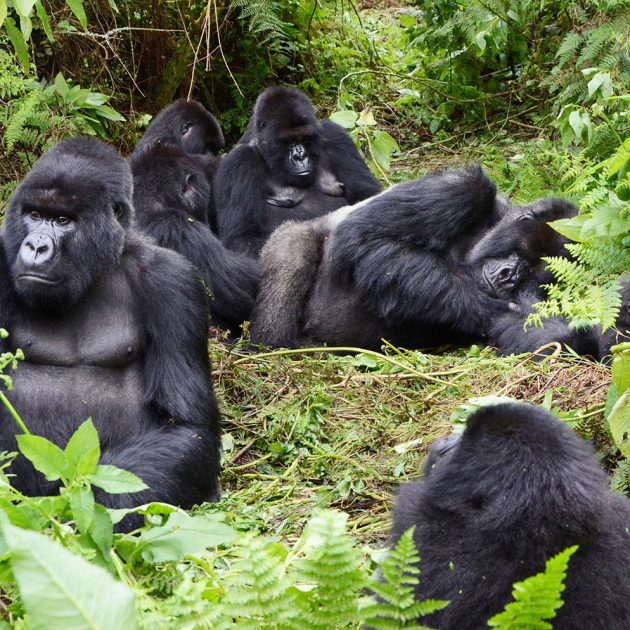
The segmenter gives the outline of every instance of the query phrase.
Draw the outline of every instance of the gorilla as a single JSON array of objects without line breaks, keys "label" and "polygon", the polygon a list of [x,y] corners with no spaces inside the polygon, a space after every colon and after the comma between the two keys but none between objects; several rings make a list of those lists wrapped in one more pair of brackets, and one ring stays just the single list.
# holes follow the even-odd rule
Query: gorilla
[{"label": "gorilla", "polygon": [[[153,501],[165,501],[187,508],[201,501],[219,499],[220,419],[213,391],[207,351],[207,309],[204,291],[191,264],[178,254],[160,247],[133,230],[132,179],[128,163],[111,148],[96,139],[79,138],[62,142],[44,155],[15,191],[9,203],[0,243],[0,321],[10,332],[0,351],[23,349],[26,358],[13,375],[13,390],[5,393],[33,433],[44,436],[63,447],[76,428],[90,416],[101,438],[101,461],[134,472],[149,488],[139,493],[97,497],[108,507],[130,507]],[[29,495],[47,495],[57,490],[20,455],[10,466],[16,488]],[[16,425],[3,407],[0,411],[0,450],[15,451]]]},{"label": "gorilla", "polygon": [[188,155],[174,144],[161,143],[135,150],[129,159],[134,181],[134,191],[133,196],[137,225],[141,231],[155,238],[158,244],[182,254],[196,267],[212,297],[210,308],[213,324],[233,331],[250,316],[255,300],[259,277],[259,264],[255,260],[226,248],[210,229],[205,220],[207,204],[211,194],[209,182],[195,156]]},{"label": "gorilla", "polygon": [[[480,339],[488,341],[514,327],[523,338],[524,316],[520,291],[530,283],[541,254],[557,249],[545,220],[572,208],[560,200],[543,200],[527,207],[516,207],[496,194],[496,189],[478,165],[464,170],[438,172],[394,187],[367,200],[312,221],[284,225],[274,233],[261,253],[262,279],[252,319],[251,340],[275,347],[325,344],[379,349],[383,337],[398,345],[414,348],[435,347],[448,343],[469,343]],[[556,332],[571,333],[563,321]],[[490,245],[497,242],[496,252]]]},{"label": "gorilla", "polygon": [[256,256],[273,230],[287,220],[306,220],[321,216],[340,207],[360,201],[379,192],[382,188],[367,167],[349,135],[343,128],[328,120],[319,120],[309,99],[300,90],[284,87],[266,89],[257,99],[251,119],[239,145],[230,152],[221,163],[216,176],[215,198],[218,216],[218,233],[223,242],[230,248]]},{"label": "gorilla", "polygon": [[[149,125],[145,133],[135,149],[133,154],[140,153],[150,155],[150,150],[164,144],[179,147],[183,153],[189,156],[189,162],[195,162],[204,173],[209,183],[209,188],[204,220],[212,229],[216,231],[216,211],[214,202],[213,183],[221,159],[217,154],[225,145],[222,131],[215,117],[198,102],[179,99],[159,112]],[[161,189],[168,185],[168,180],[162,182]],[[177,191],[170,191],[171,196]]]},{"label": "gorilla", "polygon": [[481,408],[469,417],[464,434],[440,439],[431,448],[422,481],[401,486],[394,513],[393,542],[414,525],[414,542],[420,554],[421,581],[416,587],[416,599],[450,600],[450,605],[438,612],[421,618],[422,623],[445,630],[480,629],[511,600],[512,585],[543,570],[546,560],[569,546],[580,545],[569,562],[563,597],[564,603],[553,620],[553,627],[558,630],[581,628],[600,630],[630,628],[630,500],[609,490],[606,474],[599,466],[593,448],[547,411],[527,404],[506,403]]}]

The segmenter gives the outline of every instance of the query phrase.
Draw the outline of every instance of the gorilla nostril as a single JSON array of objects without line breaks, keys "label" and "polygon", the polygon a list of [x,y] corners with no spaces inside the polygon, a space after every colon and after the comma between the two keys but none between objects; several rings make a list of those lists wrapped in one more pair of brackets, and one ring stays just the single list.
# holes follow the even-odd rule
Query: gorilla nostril
[{"label": "gorilla nostril", "polygon": [[19,255],[21,260],[27,267],[31,267],[46,263],[53,257],[54,251],[54,243],[49,235],[43,234],[36,234],[27,237],[22,244]]}]

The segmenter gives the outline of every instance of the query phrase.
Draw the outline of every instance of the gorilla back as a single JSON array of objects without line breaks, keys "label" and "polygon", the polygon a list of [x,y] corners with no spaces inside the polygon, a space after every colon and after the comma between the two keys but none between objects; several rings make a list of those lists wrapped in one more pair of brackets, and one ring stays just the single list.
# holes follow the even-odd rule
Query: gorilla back
[{"label": "gorilla back", "polygon": [[[101,461],[122,467],[140,476],[149,488],[140,494],[98,497],[108,506],[131,507],[154,499],[186,506],[218,496],[219,445],[219,417],[212,389],[206,346],[207,317],[204,291],[191,266],[180,256],[144,240],[132,230],[132,180],[128,165],[114,150],[94,139],[65,140],[41,158],[13,195],[9,205],[0,243],[0,322],[11,332],[4,349],[22,348],[26,357],[13,376],[13,391],[6,393],[33,433],[45,436],[62,447],[81,422],[91,416],[99,434],[102,450]],[[54,488],[20,456],[11,466],[17,488],[28,494],[48,494]],[[16,427],[4,408],[0,412],[0,450],[14,450]]]},{"label": "gorilla back", "polygon": [[480,629],[511,600],[512,584],[542,571],[547,559],[572,545],[580,546],[570,560],[562,596],[564,603],[551,623],[555,629],[621,630],[630,627],[630,500],[609,490],[607,477],[597,462],[592,447],[545,410],[525,404],[508,403],[480,409],[470,417],[461,439],[444,438],[433,445],[425,467],[425,480],[402,486],[395,510],[393,537],[396,541],[409,527],[415,526],[414,541],[420,553],[421,574],[415,597],[451,600],[444,610],[421,619],[423,623],[445,630]]}]

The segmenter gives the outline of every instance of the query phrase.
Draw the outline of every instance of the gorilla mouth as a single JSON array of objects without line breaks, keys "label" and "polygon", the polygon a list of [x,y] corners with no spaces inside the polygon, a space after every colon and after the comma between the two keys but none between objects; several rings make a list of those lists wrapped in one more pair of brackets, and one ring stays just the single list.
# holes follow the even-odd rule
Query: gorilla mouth
[{"label": "gorilla mouth", "polygon": [[50,286],[55,286],[62,283],[63,278],[52,278],[45,276],[34,274],[22,274],[18,276],[18,279],[22,281],[25,280],[29,282],[33,282],[42,284]]},{"label": "gorilla mouth", "polygon": [[293,175],[301,177],[309,175],[311,172],[311,170],[307,168],[308,169],[300,170],[295,170],[291,169],[290,172]]}]

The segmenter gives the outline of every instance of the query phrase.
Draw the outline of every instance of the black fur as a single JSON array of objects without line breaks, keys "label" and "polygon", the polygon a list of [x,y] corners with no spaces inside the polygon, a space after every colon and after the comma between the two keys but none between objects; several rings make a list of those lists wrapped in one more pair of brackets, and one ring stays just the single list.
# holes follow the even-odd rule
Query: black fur
[{"label": "black fur", "polygon": [[[196,169],[203,172],[209,183],[208,197],[204,205],[204,218],[196,217],[206,222],[216,232],[217,222],[213,188],[215,175],[221,160],[217,153],[225,146],[224,138],[218,120],[198,102],[179,99],[158,113],[149,125],[144,135],[134,151],[134,155],[141,153],[146,156],[151,154],[151,150],[163,146],[180,148],[183,153],[189,156],[188,163],[196,164]],[[160,181],[160,190],[164,196],[173,198],[179,191],[175,188],[169,190],[169,179]]]},{"label": "black fur", "polygon": [[[100,437],[103,462],[126,468],[141,477],[150,489],[133,495],[105,495],[99,498],[109,507],[130,507],[150,501],[166,501],[186,507],[219,497],[220,431],[219,416],[213,392],[207,350],[207,310],[204,292],[191,265],[181,255],[157,246],[135,233],[132,227],[132,178],[128,164],[111,148],[94,139],[83,138],[62,142],[41,158],[10,199],[0,243],[0,320],[11,334],[3,344],[4,349],[23,348],[26,358],[12,375],[14,388],[6,394],[32,431],[62,446],[85,418],[92,417]],[[30,495],[50,494],[55,488],[21,456],[11,466],[16,488]],[[3,407],[0,411],[0,450],[15,450],[16,425]]]},{"label": "black fur", "polygon": [[[560,333],[568,340],[576,341],[566,322],[558,320],[544,333],[523,333],[524,313],[529,312],[533,291],[544,277],[540,256],[558,253],[559,246],[547,221],[567,211],[568,203],[547,199],[525,207],[511,206],[505,199],[496,196],[496,189],[478,165],[465,170],[440,172],[395,187],[365,201],[313,221],[283,226],[271,237],[262,254],[263,279],[252,320],[251,340],[273,346],[319,344],[380,348],[382,337],[402,346],[434,348],[444,344],[483,340],[497,345],[502,352],[529,349],[535,340],[553,341]],[[506,282],[500,278],[503,266],[510,270]]]},{"label": "black fur", "polygon": [[236,331],[239,325],[249,317],[254,304],[259,276],[258,262],[246,256],[227,249],[204,222],[204,210],[211,190],[208,181],[194,156],[189,156],[175,145],[163,143],[143,149],[138,149],[129,157],[134,180],[134,202],[137,224],[141,231],[154,237],[161,246],[177,251],[194,264],[211,295],[210,308],[213,324]]},{"label": "black fur", "polygon": [[481,408],[469,418],[466,430],[457,444],[437,442],[425,468],[425,480],[402,486],[396,504],[393,532],[394,543],[410,526],[415,526],[414,540],[420,554],[420,582],[416,589],[417,598],[451,600],[443,611],[421,618],[422,623],[443,630],[471,630],[486,627],[488,620],[511,601],[512,585],[543,570],[547,559],[572,545],[580,546],[569,562],[562,605],[552,622],[555,629],[621,630],[630,627],[630,501],[611,492],[591,446],[546,411],[527,404],[505,404]]},{"label": "black fur", "polygon": [[[342,128],[329,121],[318,120],[313,107],[308,98],[297,89],[276,87],[265,90],[256,102],[251,120],[239,146],[232,150],[222,162],[217,173],[215,195],[218,217],[218,234],[228,247],[257,256],[263,245],[274,229],[287,220],[305,220],[320,216],[349,203],[354,203],[379,192],[381,187],[368,169],[349,136]],[[297,176],[291,160],[292,148],[297,146],[304,155],[303,171]]]}]

